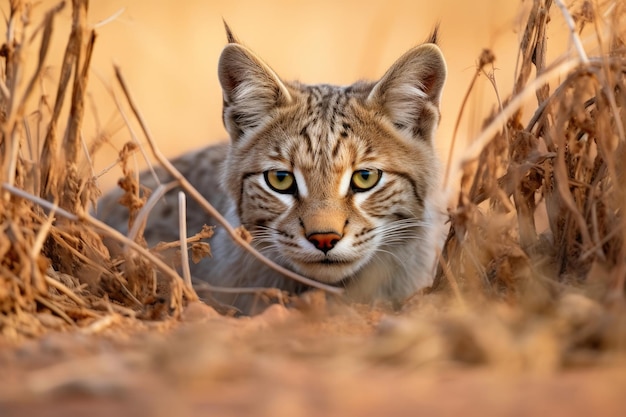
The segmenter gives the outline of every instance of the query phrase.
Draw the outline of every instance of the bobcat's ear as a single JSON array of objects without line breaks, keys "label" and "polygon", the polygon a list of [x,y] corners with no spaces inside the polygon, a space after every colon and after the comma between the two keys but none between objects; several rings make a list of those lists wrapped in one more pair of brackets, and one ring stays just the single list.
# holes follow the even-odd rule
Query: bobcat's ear
[{"label": "bobcat's ear", "polygon": [[447,72],[443,56],[439,48],[433,42],[415,47],[398,59],[371,91],[367,99],[369,104],[381,107],[383,112],[397,129],[416,139],[431,141],[439,121],[440,113],[439,108],[441,95]]},{"label": "bobcat's ear", "polygon": [[[218,75],[222,87],[224,104],[223,113],[224,124],[233,141],[238,139],[247,132],[259,126],[271,113],[274,108],[285,105],[291,101],[291,97],[287,88],[273,70],[252,52],[242,45],[237,43],[229,43],[224,49],[220,57],[218,67]],[[230,37],[234,38],[230,32]]]}]

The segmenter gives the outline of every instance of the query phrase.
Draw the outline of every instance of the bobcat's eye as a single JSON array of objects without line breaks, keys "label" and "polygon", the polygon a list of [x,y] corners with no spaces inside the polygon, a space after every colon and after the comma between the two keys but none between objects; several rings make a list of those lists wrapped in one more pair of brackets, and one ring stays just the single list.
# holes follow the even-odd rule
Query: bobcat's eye
[{"label": "bobcat's eye", "polygon": [[287,171],[273,170],[263,172],[264,178],[269,187],[273,190],[279,193],[286,194],[293,194],[297,191],[297,187],[295,179],[293,173]]},{"label": "bobcat's eye", "polygon": [[351,181],[351,187],[354,192],[362,192],[367,191],[371,189],[377,185],[382,176],[382,171],[374,169],[361,169],[363,170],[358,170],[353,173]]}]

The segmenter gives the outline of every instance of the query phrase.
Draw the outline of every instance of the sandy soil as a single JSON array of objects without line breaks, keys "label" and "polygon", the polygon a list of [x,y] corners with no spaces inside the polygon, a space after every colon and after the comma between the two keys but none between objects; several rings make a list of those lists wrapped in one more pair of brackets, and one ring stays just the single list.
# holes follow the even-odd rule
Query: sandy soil
[{"label": "sandy soil", "polygon": [[0,348],[0,369],[4,380],[0,387],[0,416],[11,416],[182,416],[210,415],[231,416],[318,416],[335,415],[366,416],[459,415],[470,416],[505,415],[626,416],[626,399],[623,394],[626,381],[626,366],[619,360],[595,361],[594,365],[551,369],[516,369],[488,363],[474,364],[446,360],[427,338],[403,343],[389,336],[387,329],[403,319],[394,313],[377,309],[345,309],[326,314],[306,313],[277,306],[254,318],[224,318],[202,304],[190,306],[181,321],[141,322],[113,315],[82,329],[48,334],[38,339],[10,343],[5,340]]}]

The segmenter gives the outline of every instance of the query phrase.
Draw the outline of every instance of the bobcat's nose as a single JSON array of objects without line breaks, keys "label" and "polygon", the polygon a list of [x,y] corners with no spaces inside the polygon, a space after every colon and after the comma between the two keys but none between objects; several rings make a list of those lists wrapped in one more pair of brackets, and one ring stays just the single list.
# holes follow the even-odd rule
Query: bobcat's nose
[{"label": "bobcat's nose", "polygon": [[335,232],[323,232],[319,233],[317,232],[307,235],[307,239],[319,250],[325,254],[335,247],[335,246],[343,236]]}]

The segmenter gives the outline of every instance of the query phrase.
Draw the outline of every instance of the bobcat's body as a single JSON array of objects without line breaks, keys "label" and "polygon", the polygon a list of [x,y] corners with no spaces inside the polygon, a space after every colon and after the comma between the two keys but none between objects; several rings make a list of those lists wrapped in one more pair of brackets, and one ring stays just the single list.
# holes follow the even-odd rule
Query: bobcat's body
[{"label": "bobcat's body", "polygon": [[[441,219],[435,200],[440,176],[438,159],[433,147],[434,133],[439,120],[439,100],[445,76],[445,64],[438,48],[432,43],[416,47],[402,56],[379,82],[362,82],[346,87],[285,83],[252,52],[236,42],[229,33],[230,44],[223,51],[219,66],[219,74],[224,93],[224,122],[231,138],[231,145],[218,145],[185,155],[174,161],[178,169],[233,225],[242,224],[252,233],[254,245],[269,258],[286,267],[318,281],[344,287],[349,298],[364,301],[379,299],[400,300],[431,283]],[[294,291],[297,284],[264,266],[233,243],[219,226],[211,241],[213,257],[192,266],[192,275],[214,285],[236,287],[276,287]],[[169,194],[151,213],[144,235],[150,244],[178,239],[177,199]],[[108,222],[124,231],[127,221],[122,208],[116,207],[114,194],[102,203],[99,210]],[[191,200],[187,212],[188,234],[194,234],[205,224],[216,224]],[[249,311],[251,296],[215,296]],[[149,175],[142,177],[151,187]]]}]

